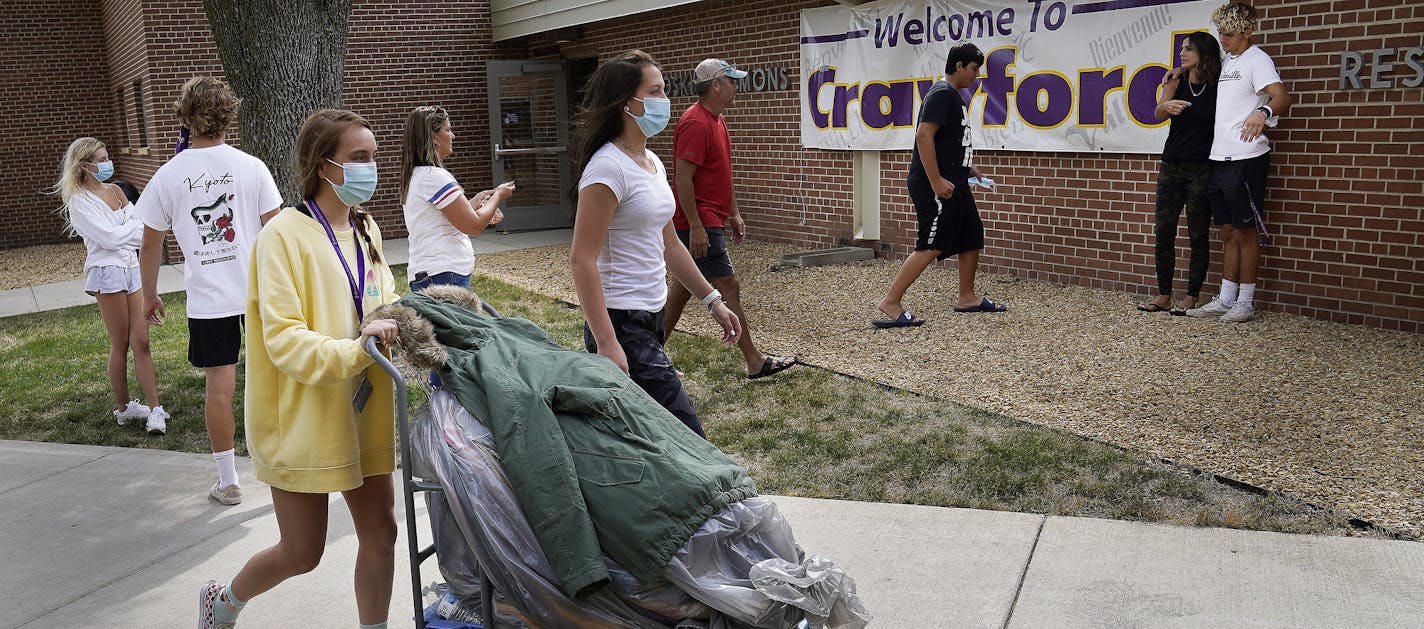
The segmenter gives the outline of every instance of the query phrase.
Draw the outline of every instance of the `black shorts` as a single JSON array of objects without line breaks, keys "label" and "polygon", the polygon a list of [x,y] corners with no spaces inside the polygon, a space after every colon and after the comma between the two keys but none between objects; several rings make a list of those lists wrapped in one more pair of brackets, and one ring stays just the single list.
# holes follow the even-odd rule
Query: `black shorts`
[{"label": "black shorts", "polygon": [[956,182],[954,190],[948,198],[939,198],[927,184],[921,185],[911,182],[909,186],[910,196],[915,206],[918,220],[918,232],[915,251],[934,250],[940,252],[936,259],[942,260],[961,253],[984,249],[984,227],[967,182]]},{"label": "black shorts", "polygon": [[188,361],[195,367],[204,368],[234,365],[238,362],[241,347],[244,322],[243,314],[214,319],[197,319],[191,318],[187,319],[189,332]]},{"label": "black shorts", "polygon": [[1239,228],[1254,228],[1263,220],[1266,184],[1270,153],[1248,159],[1214,162],[1211,182],[1208,187],[1207,196],[1212,211],[1213,221],[1217,226],[1229,224]]},{"label": "black shorts", "polygon": [[[728,252],[725,228],[719,227],[709,227],[705,229],[708,239],[708,252],[706,257],[694,257],[694,260],[703,276],[709,280],[716,278],[731,276],[735,274]],[[676,230],[676,234],[685,247],[690,243],[689,230]]]}]

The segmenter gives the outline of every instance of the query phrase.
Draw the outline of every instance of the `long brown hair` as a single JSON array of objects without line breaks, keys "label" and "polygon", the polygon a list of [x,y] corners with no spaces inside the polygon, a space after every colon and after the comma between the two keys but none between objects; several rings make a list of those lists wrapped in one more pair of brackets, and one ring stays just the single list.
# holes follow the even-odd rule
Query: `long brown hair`
[{"label": "long brown hair", "polygon": [[[358,125],[370,130],[371,124],[360,115],[347,110],[319,109],[311,114],[304,122],[297,136],[293,151],[293,167],[298,180],[303,199],[313,199],[322,185],[330,185],[322,176],[320,170],[335,154],[342,134],[353,125]],[[380,256],[369,234],[367,223],[370,218],[369,213],[359,206],[352,206],[351,210],[355,229],[367,245],[368,255],[373,262],[380,262]]]},{"label": "long brown hair", "polygon": [[[594,153],[622,132],[625,102],[634,97],[643,80],[644,66],[660,67],[648,53],[636,49],[621,53],[600,64],[590,78],[582,101],[573,121],[572,161],[578,165],[573,180],[578,180]],[[576,183],[570,193],[572,199],[577,202],[578,190]]]},{"label": "long brown hair", "polygon": [[1186,39],[1196,51],[1199,57],[1197,68],[1198,73],[1203,83],[1215,83],[1218,79],[1222,66],[1222,57],[1220,45],[1216,38],[1204,31],[1196,31],[1187,35]]},{"label": "long brown hair", "polygon": [[435,145],[434,137],[441,127],[450,120],[448,112],[441,106],[423,106],[412,109],[407,118],[401,144],[401,167],[399,183],[399,198],[403,203],[407,193],[411,176],[415,167],[424,166],[444,167]]}]

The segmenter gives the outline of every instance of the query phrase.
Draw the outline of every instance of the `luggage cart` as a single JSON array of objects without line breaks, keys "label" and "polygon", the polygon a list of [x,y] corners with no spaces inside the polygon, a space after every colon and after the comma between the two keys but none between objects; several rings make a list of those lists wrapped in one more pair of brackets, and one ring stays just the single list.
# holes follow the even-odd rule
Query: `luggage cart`
[{"label": "luggage cart", "polygon": [[[462,626],[440,621],[428,622],[423,601],[420,568],[421,564],[435,553],[434,543],[422,548],[419,543],[415,511],[415,494],[423,492],[443,492],[443,488],[437,483],[412,477],[411,466],[412,457],[409,436],[407,386],[403,376],[393,363],[379,351],[375,337],[368,337],[363,348],[392,378],[395,384],[395,401],[402,481],[401,485],[404,498],[411,586],[415,627],[419,629]],[[494,626],[493,584],[482,565],[480,569],[481,611],[481,627],[489,628]],[[481,300],[481,307],[489,315],[497,318],[501,316],[493,307]]]}]

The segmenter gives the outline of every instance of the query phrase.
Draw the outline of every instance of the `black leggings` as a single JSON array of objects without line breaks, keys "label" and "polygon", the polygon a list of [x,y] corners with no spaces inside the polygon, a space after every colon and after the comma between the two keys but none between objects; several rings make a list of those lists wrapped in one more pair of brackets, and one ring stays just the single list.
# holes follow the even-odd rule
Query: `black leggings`
[{"label": "black leggings", "polygon": [[1211,162],[1162,160],[1157,185],[1155,220],[1155,264],[1159,295],[1171,295],[1175,269],[1175,240],[1182,208],[1186,208],[1190,255],[1187,294],[1196,298],[1206,278],[1210,254],[1210,233],[1211,213],[1205,193],[1211,178]]}]

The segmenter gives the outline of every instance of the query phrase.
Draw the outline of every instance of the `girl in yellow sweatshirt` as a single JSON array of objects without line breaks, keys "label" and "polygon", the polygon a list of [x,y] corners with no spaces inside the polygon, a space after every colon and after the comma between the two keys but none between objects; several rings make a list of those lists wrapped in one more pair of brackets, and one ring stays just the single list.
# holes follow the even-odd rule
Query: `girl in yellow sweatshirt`
[{"label": "girl in yellow sweatshirt", "polygon": [[[327,109],[312,113],[297,136],[294,163],[304,200],[271,220],[257,238],[249,280],[247,317],[248,345],[245,400],[247,440],[257,478],[270,485],[281,536],[279,543],[254,555],[227,586],[211,580],[200,592],[199,627],[231,627],[247,601],[291,577],[314,570],[322,555],[326,536],[329,492],[341,491],[351,513],[359,543],[355,570],[356,602],[362,627],[385,627],[392,589],[396,527],[393,506],[394,435],[392,381],[361,348],[367,336],[389,343],[397,335],[394,321],[378,319],[360,328],[363,314],[396,298],[393,276],[382,258],[380,232],[359,205],[369,200],[376,184],[375,139],[368,122],[353,112]],[[370,393],[359,409],[352,396],[369,387]]]}]

